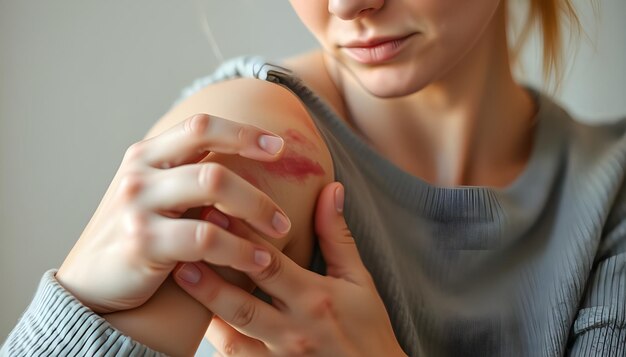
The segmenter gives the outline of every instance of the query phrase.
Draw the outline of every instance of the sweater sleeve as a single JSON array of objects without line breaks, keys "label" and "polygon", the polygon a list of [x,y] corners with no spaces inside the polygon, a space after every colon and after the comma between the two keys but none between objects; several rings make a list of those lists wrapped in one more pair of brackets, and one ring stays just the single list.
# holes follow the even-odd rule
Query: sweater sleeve
[{"label": "sweater sleeve", "polygon": [[568,355],[573,356],[626,356],[626,188],[623,188],[606,223],[601,242],[586,289],[585,295],[571,331]]},{"label": "sweater sleeve", "polygon": [[103,318],[82,304],[56,281],[55,276],[56,270],[51,270],[46,272],[42,278],[33,300],[23,314],[0,350],[0,356],[93,356],[165,356],[157,352],[124,335],[113,327]]}]

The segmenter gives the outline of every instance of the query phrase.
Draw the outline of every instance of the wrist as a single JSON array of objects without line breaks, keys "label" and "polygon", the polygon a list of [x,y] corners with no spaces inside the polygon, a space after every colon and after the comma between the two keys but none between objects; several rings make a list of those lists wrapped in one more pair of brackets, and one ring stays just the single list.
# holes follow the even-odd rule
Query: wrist
[{"label": "wrist", "polygon": [[62,267],[54,273],[53,277],[57,284],[62,288],[69,294],[83,305],[88,308],[94,312],[99,314],[103,313],[108,312],[100,309],[89,301],[84,294],[82,294],[78,284],[77,284],[72,281],[76,280],[71,278],[71,274],[68,274]]}]

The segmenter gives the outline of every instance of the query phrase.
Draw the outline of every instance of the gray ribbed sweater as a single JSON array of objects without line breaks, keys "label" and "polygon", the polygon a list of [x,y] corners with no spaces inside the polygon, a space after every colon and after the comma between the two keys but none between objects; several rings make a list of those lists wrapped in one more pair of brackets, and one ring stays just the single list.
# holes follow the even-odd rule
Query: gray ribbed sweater
[{"label": "gray ribbed sweater", "polygon": [[[346,126],[326,104],[286,70],[253,57],[228,61],[211,76],[200,78],[184,91],[181,99],[214,82],[240,76],[254,77],[284,85],[301,99],[317,125],[332,155],[337,179],[346,186],[346,218],[365,263],[372,274],[389,313],[397,338],[410,356],[562,356],[626,356],[626,189],[624,183],[626,164],[626,121],[596,126],[578,123],[544,95],[533,91],[539,108],[532,154],[524,172],[507,188],[471,187],[436,187],[402,171],[378,154]],[[52,273],[47,272],[33,301],[6,342],[3,351],[17,355],[101,354],[150,355],[154,352],[122,335],[75,300],[54,281]],[[312,269],[323,272],[323,263],[316,253]]]}]

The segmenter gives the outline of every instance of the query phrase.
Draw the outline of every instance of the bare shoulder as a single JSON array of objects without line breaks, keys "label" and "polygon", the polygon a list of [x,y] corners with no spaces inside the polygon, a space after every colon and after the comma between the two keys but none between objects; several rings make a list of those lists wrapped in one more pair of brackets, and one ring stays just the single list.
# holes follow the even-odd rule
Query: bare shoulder
[{"label": "bare shoulder", "polygon": [[[308,127],[312,125],[311,119],[297,97],[287,89],[281,86],[261,80],[250,78],[238,78],[209,85],[190,96],[171,109],[156,123],[147,136],[153,136],[178,123],[191,115],[204,112],[208,114],[222,117],[235,121],[263,127],[268,130],[275,125],[278,129],[285,124]],[[281,120],[277,120],[279,116]]]},{"label": "bare shoulder", "polygon": [[332,181],[334,175],[330,155],[325,144],[303,104],[292,92],[282,86],[256,79],[246,78],[239,78],[210,85],[190,96],[167,112],[150,130],[147,137],[156,135],[197,113],[205,113],[268,130],[284,138],[286,144],[284,155],[279,161],[272,163],[262,163],[231,155],[211,155],[204,160],[220,163],[241,176],[255,186],[269,195],[288,215],[292,223],[292,230],[286,240],[270,240],[282,249],[295,261],[302,265],[307,265],[310,258],[313,235],[313,215],[317,197],[323,186]]}]

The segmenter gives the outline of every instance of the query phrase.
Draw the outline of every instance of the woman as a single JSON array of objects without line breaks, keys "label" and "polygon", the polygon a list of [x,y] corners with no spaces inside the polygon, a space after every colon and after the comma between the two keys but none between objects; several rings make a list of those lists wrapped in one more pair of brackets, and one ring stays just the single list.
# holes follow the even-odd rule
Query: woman
[{"label": "woman", "polygon": [[[223,355],[435,355],[623,355],[626,342],[625,247],[626,190],[623,186],[626,157],[625,122],[595,127],[579,124],[543,94],[515,83],[511,75],[505,1],[291,0],[295,11],[323,48],[274,66],[254,57],[227,62],[212,76],[199,80],[142,141],[132,146],[91,222],[59,270],[46,273],[35,298],[3,348],[8,354],[151,354],[156,350],[175,355],[192,354],[213,317],[207,335]],[[571,2],[530,0],[531,18],[543,24],[546,68],[554,70],[558,57],[560,14]],[[267,294],[266,301],[244,292],[258,286]],[[328,271],[328,277],[304,270],[293,262],[318,272]],[[210,263],[230,284],[202,262]],[[354,235],[359,254],[349,243]]]}]

